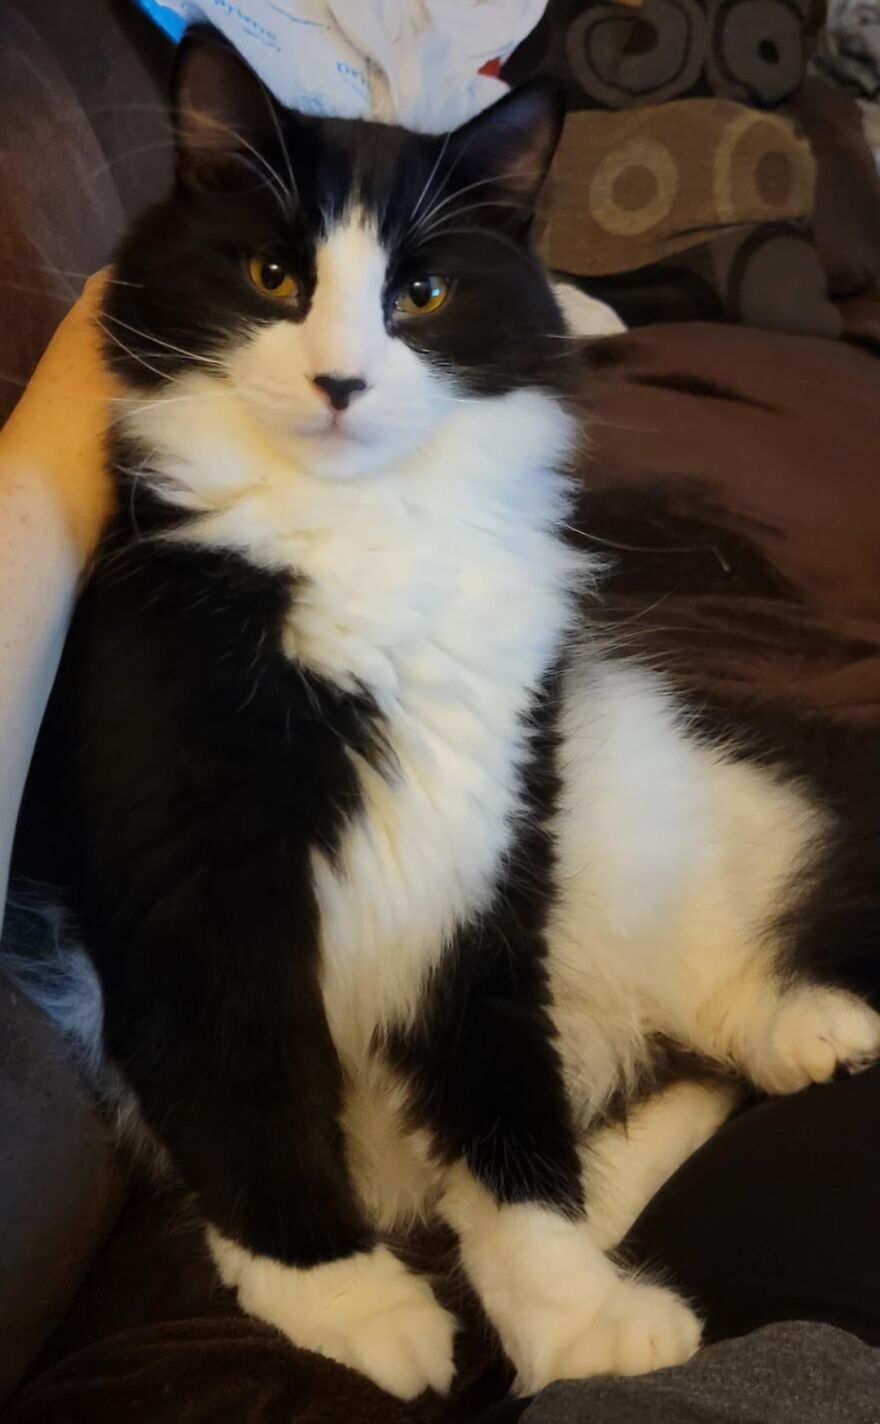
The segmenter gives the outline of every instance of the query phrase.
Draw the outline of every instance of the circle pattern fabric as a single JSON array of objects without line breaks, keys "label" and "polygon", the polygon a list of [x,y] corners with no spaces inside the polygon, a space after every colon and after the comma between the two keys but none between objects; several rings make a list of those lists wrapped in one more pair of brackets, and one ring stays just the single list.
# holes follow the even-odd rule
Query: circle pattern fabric
[{"label": "circle pattern fabric", "polygon": [[651,0],[637,13],[612,1],[588,6],[570,24],[565,45],[570,69],[586,96],[597,106],[613,108],[629,107],[644,102],[659,103],[680,97],[695,87],[704,66],[707,35],[707,17],[699,0]]},{"label": "circle pattern fabric", "polygon": [[686,97],[718,96],[769,108],[782,102],[797,90],[804,76],[811,23],[811,0],[642,0],[639,5],[613,0],[551,0],[544,22],[544,65],[566,81],[572,108],[626,109]]},{"label": "circle pattern fabric", "polygon": [[800,86],[806,62],[805,44],[806,17],[796,0],[716,0],[712,20],[708,67],[711,86],[716,94],[767,107],[780,103]]}]

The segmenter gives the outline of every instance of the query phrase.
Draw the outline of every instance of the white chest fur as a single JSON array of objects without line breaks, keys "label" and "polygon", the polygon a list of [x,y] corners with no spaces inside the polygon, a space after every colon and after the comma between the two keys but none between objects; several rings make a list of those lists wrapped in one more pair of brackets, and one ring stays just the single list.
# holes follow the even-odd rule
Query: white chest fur
[{"label": "white chest fur", "polygon": [[410,1019],[426,975],[461,918],[486,904],[517,813],[517,768],[528,734],[522,717],[569,621],[572,584],[583,575],[583,561],[559,542],[556,532],[567,503],[566,485],[553,470],[571,437],[568,419],[555,402],[539,392],[521,392],[491,401],[466,402],[427,448],[388,472],[353,481],[318,478],[281,460],[208,382],[192,377],[187,401],[168,410],[160,427],[151,412],[137,422],[161,448],[161,467],[173,483],[173,497],[206,515],[188,537],[241,550],[262,566],[296,570],[301,577],[285,634],[288,653],[342,687],[365,686],[385,714],[394,765],[389,776],[358,763],[365,808],[348,829],[334,865],[317,852],[312,856],[322,924],[325,999],[336,1042],[346,1058],[360,1057],[377,1026]]}]

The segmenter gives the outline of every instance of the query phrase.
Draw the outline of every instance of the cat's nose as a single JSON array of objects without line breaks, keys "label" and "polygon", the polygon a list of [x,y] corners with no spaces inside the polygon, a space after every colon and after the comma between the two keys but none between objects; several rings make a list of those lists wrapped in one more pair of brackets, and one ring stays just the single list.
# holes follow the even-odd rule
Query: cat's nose
[{"label": "cat's nose", "polygon": [[332,408],[337,411],[345,410],[354,398],[367,390],[367,383],[362,377],[348,377],[331,374],[319,374],[312,377],[313,383]]}]

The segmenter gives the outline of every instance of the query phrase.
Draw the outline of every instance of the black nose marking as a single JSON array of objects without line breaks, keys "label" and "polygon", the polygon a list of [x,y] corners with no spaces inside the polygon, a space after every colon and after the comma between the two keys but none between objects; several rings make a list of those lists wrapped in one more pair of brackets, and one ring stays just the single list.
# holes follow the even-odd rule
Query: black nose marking
[{"label": "black nose marking", "polygon": [[341,411],[347,408],[353,397],[364,392],[367,388],[367,382],[361,377],[344,377],[327,374],[320,374],[313,377],[313,383],[324,395],[333,409]]}]

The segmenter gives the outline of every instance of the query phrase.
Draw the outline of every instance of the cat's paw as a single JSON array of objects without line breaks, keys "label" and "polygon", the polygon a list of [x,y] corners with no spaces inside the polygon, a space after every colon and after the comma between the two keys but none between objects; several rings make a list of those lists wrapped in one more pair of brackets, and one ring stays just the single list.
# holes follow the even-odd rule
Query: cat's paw
[{"label": "cat's paw", "polygon": [[457,1322],[438,1303],[428,1282],[411,1272],[385,1246],[304,1271],[265,1258],[253,1256],[211,1231],[208,1240],[225,1283],[236,1288],[241,1309],[279,1328],[294,1344],[327,1356],[366,1375],[382,1389],[402,1399],[413,1399],[429,1388],[443,1395],[449,1391],[454,1373],[453,1345]]},{"label": "cat's paw", "polygon": [[385,1391],[405,1400],[413,1399],[428,1389],[447,1395],[453,1379],[453,1342],[456,1325],[454,1319],[438,1304],[426,1282],[413,1278],[418,1289],[404,1292],[385,1302],[378,1299],[359,1318],[348,1321],[340,1330],[330,1326],[315,1338],[312,1348],[364,1374]]},{"label": "cat's paw", "polygon": [[803,987],[786,993],[770,1021],[766,1033],[756,1047],[748,1069],[756,1084],[770,1094],[787,1094],[797,1091],[811,1083],[829,1081],[840,1067],[854,1072],[868,1066],[880,1056],[880,1016],[859,998],[845,991],[825,988]]},{"label": "cat's paw", "polygon": [[579,1317],[577,1310],[563,1316],[548,1312],[543,1320],[531,1322],[532,1333],[524,1356],[514,1362],[517,1368],[516,1391],[519,1395],[532,1394],[557,1379],[583,1378],[598,1375],[634,1375],[686,1362],[699,1348],[702,1326],[693,1311],[671,1290],[642,1282],[621,1280],[610,1288],[599,1307],[592,1306]]}]

